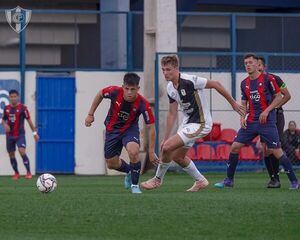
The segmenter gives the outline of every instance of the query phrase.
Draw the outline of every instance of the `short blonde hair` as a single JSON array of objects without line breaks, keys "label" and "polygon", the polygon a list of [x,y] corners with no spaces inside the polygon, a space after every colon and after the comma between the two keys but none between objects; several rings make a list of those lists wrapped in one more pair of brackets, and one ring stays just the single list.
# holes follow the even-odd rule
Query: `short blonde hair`
[{"label": "short blonde hair", "polygon": [[179,61],[177,56],[175,55],[168,55],[170,56],[166,56],[162,57],[161,61],[161,65],[164,66],[168,64],[169,64],[174,67],[178,67],[179,65]]}]

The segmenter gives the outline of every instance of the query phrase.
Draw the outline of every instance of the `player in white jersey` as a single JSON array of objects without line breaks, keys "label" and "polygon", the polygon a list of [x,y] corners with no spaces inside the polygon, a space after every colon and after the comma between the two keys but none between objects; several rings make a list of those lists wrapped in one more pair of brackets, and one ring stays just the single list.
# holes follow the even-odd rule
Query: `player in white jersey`
[{"label": "player in white jersey", "polygon": [[[179,64],[177,56],[164,56],[161,61],[162,70],[166,80],[168,81],[167,92],[169,99],[169,109],[166,120],[165,134],[161,146],[161,152],[160,163],[157,169],[155,176],[140,185],[145,189],[151,190],[162,185],[163,178],[169,167],[172,160],[179,164],[188,174],[192,176],[196,183],[186,191],[196,192],[205,187],[209,184],[207,180],[198,170],[193,162],[186,155],[187,151],[193,145],[196,140],[205,136],[211,131],[212,125],[212,119],[204,93],[204,89],[214,88],[230,103],[233,109],[241,115],[244,115],[245,111],[243,107],[237,103],[223,86],[218,81],[208,80],[204,78],[193,75],[184,74],[179,72]],[[178,107],[178,103],[184,114],[183,121],[176,134],[170,137],[172,127],[177,117]]]}]

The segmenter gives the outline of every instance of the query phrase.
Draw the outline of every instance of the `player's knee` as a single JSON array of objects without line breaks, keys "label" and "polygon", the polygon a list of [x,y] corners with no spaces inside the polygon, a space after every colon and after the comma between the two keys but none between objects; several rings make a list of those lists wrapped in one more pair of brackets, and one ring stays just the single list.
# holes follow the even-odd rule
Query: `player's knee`
[{"label": "player's knee", "polygon": [[126,150],[128,151],[128,153],[130,160],[136,162],[133,160],[138,160],[139,156],[139,149],[133,148],[135,149],[130,149]]},{"label": "player's knee", "polygon": [[231,147],[231,151],[230,152],[234,154],[238,154],[240,150],[241,146],[240,144],[233,143]]},{"label": "player's knee", "polygon": [[11,158],[15,158],[15,152],[9,152],[9,157]]},{"label": "player's knee", "polygon": [[165,143],[162,148],[162,153],[165,154],[170,154],[171,152],[171,147],[173,146],[169,145],[171,144]]}]

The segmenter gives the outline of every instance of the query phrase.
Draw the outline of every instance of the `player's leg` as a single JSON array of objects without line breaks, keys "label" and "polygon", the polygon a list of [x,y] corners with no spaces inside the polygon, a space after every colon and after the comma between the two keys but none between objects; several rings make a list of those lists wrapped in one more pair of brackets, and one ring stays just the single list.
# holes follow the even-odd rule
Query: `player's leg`
[{"label": "player's leg", "polygon": [[227,167],[227,177],[222,181],[215,184],[214,186],[218,188],[231,187],[233,187],[234,183],[234,177],[236,169],[238,162],[240,148],[249,143],[257,136],[256,128],[256,124],[248,124],[247,128],[245,129],[241,128],[238,132],[236,137],[231,147],[229,158],[227,162],[226,161]]},{"label": "player's leg", "polygon": [[290,160],[282,150],[280,146],[279,136],[278,133],[277,128],[275,124],[261,124],[259,128],[261,138],[263,138],[266,143],[268,148],[273,151],[271,152],[282,165],[291,183],[291,188],[289,189],[298,189],[299,185],[298,180],[293,170]]},{"label": "player's leg", "polygon": [[140,146],[138,143],[131,141],[133,142],[128,142],[126,145],[126,149],[128,153],[130,161],[130,169],[132,185],[131,186],[132,193],[141,193],[140,189],[139,188],[139,180],[141,169],[141,163],[139,157],[139,150]]},{"label": "player's leg", "polygon": [[11,165],[14,171],[14,174],[12,178],[14,180],[16,180],[20,178],[17,161],[15,155],[16,147],[16,143],[13,137],[6,137],[6,146],[7,150],[10,160]]},{"label": "player's leg", "polygon": [[299,183],[294,171],[290,160],[286,155],[281,148],[276,148],[278,149],[273,149],[273,154],[281,164],[283,167],[291,183],[290,188],[290,189],[294,190],[299,188]]},{"label": "player's leg", "polygon": [[32,175],[30,169],[30,162],[28,157],[26,153],[26,142],[25,135],[20,135],[17,140],[16,143],[18,147],[18,150],[22,158],[24,166],[25,166],[27,172],[25,178],[27,179],[31,179],[32,177]]},{"label": "player's leg", "polygon": [[183,169],[186,172],[193,178],[195,182],[194,183],[192,187],[187,190],[187,191],[192,192],[196,192],[208,186],[209,182],[207,180],[199,171],[192,160],[186,156],[186,154],[189,148],[185,147],[182,147],[175,150],[172,155],[172,160],[179,164]]},{"label": "player's leg", "polygon": [[[277,118],[276,125],[278,132],[280,142],[282,142],[284,129],[285,123],[285,119],[284,114],[282,109],[278,109],[280,110],[277,110],[277,115],[276,113]],[[279,175],[279,166],[280,164],[277,158],[272,154],[270,156],[270,161],[271,161],[274,173],[274,178],[275,176],[276,181],[280,182]]]},{"label": "player's leg", "polygon": [[185,145],[184,144],[181,138],[178,134],[171,136],[168,140],[166,140],[161,150],[161,155],[160,162],[157,168],[156,173],[154,177],[146,181],[141,183],[142,188],[149,190],[160,187],[163,181],[163,179],[171,163],[172,152],[179,148],[183,147]]},{"label": "player's leg", "polygon": [[119,135],[114,134],[106,133],[104,148],[104,153],[106,161],[107,167],[110,169],[116,170],[120,172],[126,173],[126,175],[124,179],[124,186],[126,189],[130,188],[131,184],[130,165],[120,158],[120,157],[123,146],[122,141]]},{"label": "player's leg", "polygon": [[271,150],[267,148],[266,144],[264,143],[263,142],[264,155],[264,159],[265,165],[267,169],[270,179],[270,180],[267,184],[267,188],[280,188],[281,186],[279,176],[279,162],[277,158],[273,155]]}]

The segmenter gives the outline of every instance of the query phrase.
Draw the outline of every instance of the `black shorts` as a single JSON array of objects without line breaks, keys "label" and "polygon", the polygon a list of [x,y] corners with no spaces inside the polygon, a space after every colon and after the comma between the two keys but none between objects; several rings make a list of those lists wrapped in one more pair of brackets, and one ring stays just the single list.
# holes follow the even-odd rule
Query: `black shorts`
[{"label": "black shorts", "polygon": [[130,142],[135,142],[140,145],[140,140],[139,131],[140,130],[131,128],[132,129],[127,129],[124,133],[120,134],[106,132],[105,142],[104,149],[105,158],[108,159],[112,158],[116,156],[120,156],[123,146],[126,147],[126,145]]},{"label": "black shorts", "polygon": [[16,144],[18,148],[26,148],[26,142],[25,135],[21,134],[23,135],[21,135],[17,137],[11,136],[7,136],[6,139],[6,143],[7,151],[10,152],[15,152],[16,150]]}]

